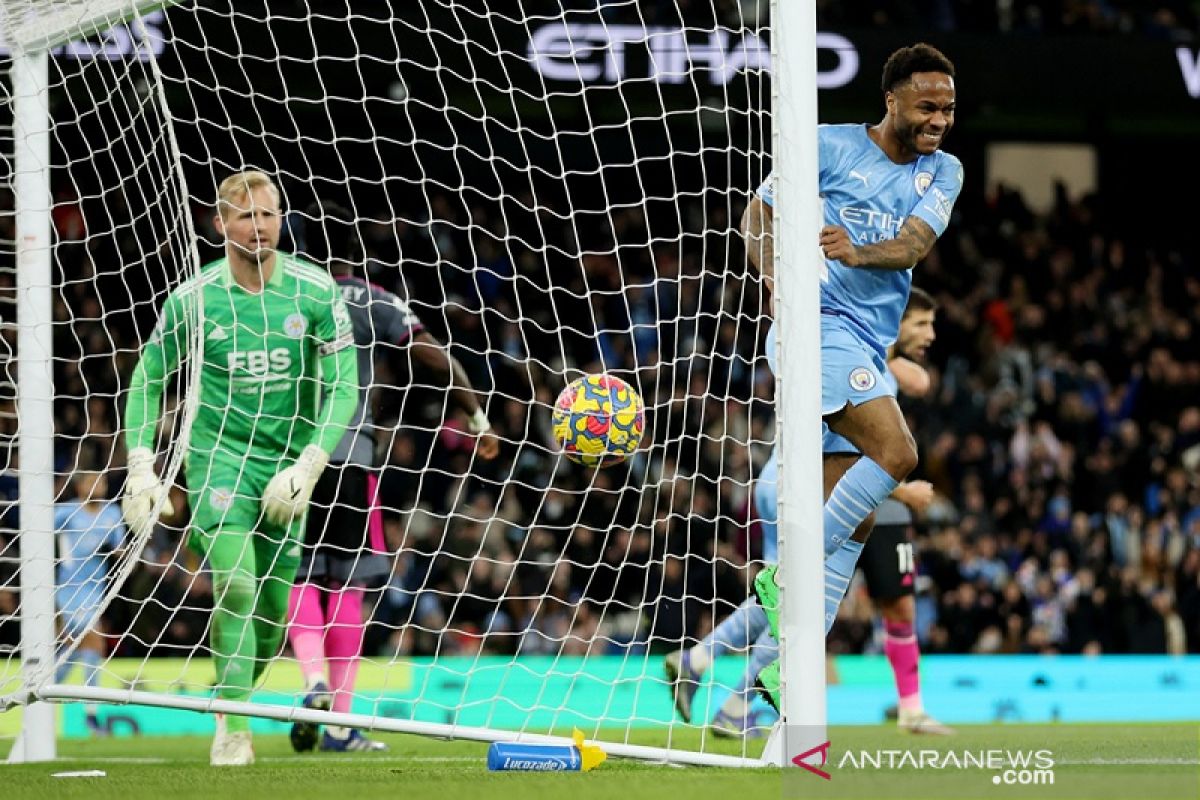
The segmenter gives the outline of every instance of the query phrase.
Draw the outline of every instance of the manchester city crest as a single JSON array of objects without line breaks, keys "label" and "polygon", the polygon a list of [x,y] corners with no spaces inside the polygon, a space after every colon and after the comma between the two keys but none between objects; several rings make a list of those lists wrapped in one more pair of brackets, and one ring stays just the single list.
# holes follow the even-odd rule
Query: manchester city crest
[{"label": "manchester city crest", "polygon": [[917,174],[914,179],[915,190],[919,196],[924,196],[933,182],[933,176],[930,172],[922,171]]},{"label": "manchester city crest", "polygon": [[849,376],[849,382],[852,388],[858,391],[868,391],[874,387],[876,382],[875,376],[868,368],[860,367],[853,370]]}]

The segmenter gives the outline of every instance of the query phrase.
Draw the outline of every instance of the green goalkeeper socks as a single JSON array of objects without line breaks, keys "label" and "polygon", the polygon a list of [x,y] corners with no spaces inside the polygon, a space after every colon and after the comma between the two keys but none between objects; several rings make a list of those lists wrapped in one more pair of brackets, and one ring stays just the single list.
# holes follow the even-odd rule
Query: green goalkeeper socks
[{"label": "green goalkeeper socks", "polygon": [[[257,601],[253,617],[256,648],[253,678],[256,684],[268,666],[278,655],[286,630],[290,594],[296,573],[296,565],[282,564],[276,561],[259,583]],[[260,554],[259,564],[261,569],[265,558]]]},{"label": "green goalkeeper socks", "polygon": [[[212,571],[215,603],[210,639],[216,670],[217,696],[224,700],[249,701],[254,685],[272,659],[276,656],[285,630],[288,597],[296,565],[289,563],[281,564],[273,557],[279,546],[264,537],[241,531],[222,530],[210,540],[207,556]],[[229,714],[226,728],[231,732],[249,730],[249,719]]]},{"label": "green goalkeeper socks", "polygon": [[[235,561],[232,566],[227,566],[223,557],[237,554],[217,551],[232,550],[232,546],[223,548],[233,537],[219,536],[209,555],[213,570],[214,608],[210,639],[216,670],[217,695],[222,699],[245,701],[250,697],[254,679],[255,638],[253,630],[252,616],[256,586],[253,574]],[[248,718],[230,715],[227,719],[227,729],[231,732],[248,730]]]}]

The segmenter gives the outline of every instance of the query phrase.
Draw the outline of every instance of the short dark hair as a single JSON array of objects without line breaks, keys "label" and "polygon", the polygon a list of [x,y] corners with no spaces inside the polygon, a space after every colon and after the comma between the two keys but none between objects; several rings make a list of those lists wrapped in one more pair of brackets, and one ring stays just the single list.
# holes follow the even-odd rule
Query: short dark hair
[{"label": "short dark hair", "polygon": [[310,205],[306,210],[304,255],[313,262],[325,266],[337,261],[355,263],[360,260],[361,249],[354,215],[341,205],[330,201],[320,201]]},{"label": "short dark hair", "polygon": [[911,46],[900,48],[892,53],[885,64],[882,77],[882,89],[885,93],[895,90],[898,85],[910,79],[915,72],[942,72],[953,78],[955,74],[955,68],[952,62],[938,49],[926,43],[918,43]]},{"label": "short dark hair", "polygon": [[936,299],[930,294],[919,287],[913,286],[910,291],[908,302],[904,312],[904,317],[913,312],[926,311],[937,311],[939,305]]}]

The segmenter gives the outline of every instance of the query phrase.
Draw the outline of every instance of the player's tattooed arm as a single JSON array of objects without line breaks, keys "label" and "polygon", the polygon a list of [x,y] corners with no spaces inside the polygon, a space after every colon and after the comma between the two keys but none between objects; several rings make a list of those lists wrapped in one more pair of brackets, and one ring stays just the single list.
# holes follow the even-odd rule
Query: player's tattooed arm
[{"label": "player's tattooed arm", "polygon": [[773,292],[774,247],[773,238],[773,212],[772,207],[763,202],[759,195],[753,195],[743,215],[740,228],[750,263],[761,273],[768,292]]},{"label": "player's tattooed arm", "polygon": [[820,244],[827,258],[838,260],[847,266],[889,270],[905,270],[914,266],[927,256],[937,239],[937,235],[927,222],[915,216],[909,216],[897,236],[893,239],[872,244],[857,246],[853,244],[846,229],[836,226],[826,226],[821,230]]}]

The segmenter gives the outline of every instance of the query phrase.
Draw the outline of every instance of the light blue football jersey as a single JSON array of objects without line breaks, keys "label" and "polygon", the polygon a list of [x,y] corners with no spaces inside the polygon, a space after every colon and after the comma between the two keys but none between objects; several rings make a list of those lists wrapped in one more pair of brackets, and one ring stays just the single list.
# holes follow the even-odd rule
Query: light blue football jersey
[{"label": "light blue football jersey", "polygon": [[115,502],[109,501],[96,512],[92,512],[82,502],[70,501],[56,504],[54,508],[55,527],[59,537],[59,557],[57,573],[57,583],[59,587],[75,584],[100,583],[108,577],[109,568],[106,558],[108,551],[120,546],[127,533],[120,510]]},{"label": "light blue football jersey", "polygon": [[[905,164],[894,164],[868,134],[868,125],[862,124],[818,125],[819,157],[819,188],[823,203],[824,223],[846,228],[855,244],[861,246],[895,238],[907,218],[914,215],[926,222],[939,237],[944,232],[963,183],[963,167],[957,158],[940,150]],[[882,353],[895,341],[912,284],[912,270],[883,270],[847,267],[837,260],[825,259],[821,277],[821,312],[844,317],[864,342]],[[775,198],[775,174],[771,173],[757,191],[764,203],[773,207]]]}]

